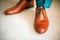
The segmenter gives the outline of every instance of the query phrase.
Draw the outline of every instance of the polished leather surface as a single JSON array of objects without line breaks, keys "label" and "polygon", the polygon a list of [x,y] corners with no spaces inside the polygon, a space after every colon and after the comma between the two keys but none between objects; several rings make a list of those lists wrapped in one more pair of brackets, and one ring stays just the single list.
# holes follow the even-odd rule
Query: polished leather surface
[{"label": "polished leather surface", "polygon": [[35,21],[35,30],[39,33],[43,33],[47,31],[49,22],[46,14],[46,10],[43,8],[37,8],[36,12]]},{"label": "polished leather surface", "polygon": [[22,11],[27,8],[33,7],[34,5],[34,1],[27,2],[26,0],[22,0],[22,1],[18,3],[13,7],[10,8],[5,11],[5,14],[16,14]]}]

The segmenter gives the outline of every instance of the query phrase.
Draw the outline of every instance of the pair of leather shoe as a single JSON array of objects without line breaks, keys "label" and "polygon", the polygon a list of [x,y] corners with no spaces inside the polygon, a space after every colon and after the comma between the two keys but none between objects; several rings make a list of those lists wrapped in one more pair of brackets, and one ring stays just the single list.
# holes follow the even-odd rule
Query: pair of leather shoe
[{"label": "pair of leather shoe", "polygon": [[[47,31],[49,22],[48,23],[48,18],[47,17],[45,8],[41,7],[37,7],[36,10],[35,20],[34,25],[35,30],[39,33],[43,33]],[[29,7],[33,7],[34,5],[34,1],[29,1],[29,2],[24,0],[24,1],[19,2],[18,4],[11,8],[5,11],[5,14],[16,14],[20,12]]]}]

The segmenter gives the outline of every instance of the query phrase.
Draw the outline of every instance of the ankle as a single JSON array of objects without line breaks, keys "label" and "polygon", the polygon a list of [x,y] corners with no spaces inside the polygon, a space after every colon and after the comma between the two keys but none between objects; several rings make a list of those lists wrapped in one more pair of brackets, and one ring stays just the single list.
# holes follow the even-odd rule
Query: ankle
[{"label": "ankle", "polygon": [[35,8],[38,10],[44,10],[45,8],[41,6]]}]

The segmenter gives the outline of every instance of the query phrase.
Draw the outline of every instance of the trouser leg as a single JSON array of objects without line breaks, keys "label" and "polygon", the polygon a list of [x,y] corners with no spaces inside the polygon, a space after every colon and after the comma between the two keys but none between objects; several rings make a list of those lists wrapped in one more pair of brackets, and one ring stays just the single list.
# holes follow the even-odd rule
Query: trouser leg
[{"label": "trouser leg", "polygon": [[49,8],[51,6],[52,0],[36,0],[36,4],[37,6],[41,6],[47,8]]},{"label": "trouser leg", "polygon": [[51,4],[53,0],[45,0],[44,7],[46,8],[50,8]]}]

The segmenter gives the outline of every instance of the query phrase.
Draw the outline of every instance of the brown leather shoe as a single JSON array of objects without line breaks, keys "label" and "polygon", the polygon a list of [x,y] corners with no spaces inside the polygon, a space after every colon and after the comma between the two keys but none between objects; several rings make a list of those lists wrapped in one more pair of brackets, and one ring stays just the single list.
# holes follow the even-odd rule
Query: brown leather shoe
[{"label": "brown leather shoe", "polygon": [[17,4],[13,7],[5,11],[5,14],[16,14],[22,11],[27,8],[35,6],[34,5],[34,1],[31,1],[29,2],[25,0],[23,0]]},{"label": "brown leather shoe", "polygon": [[37,7],[36,11],[35,22],[35,27],[34,25],[35,30],[39,33],[43,33],[47,31],[49,22],[47,17],[45,8],[41,7]]}]

